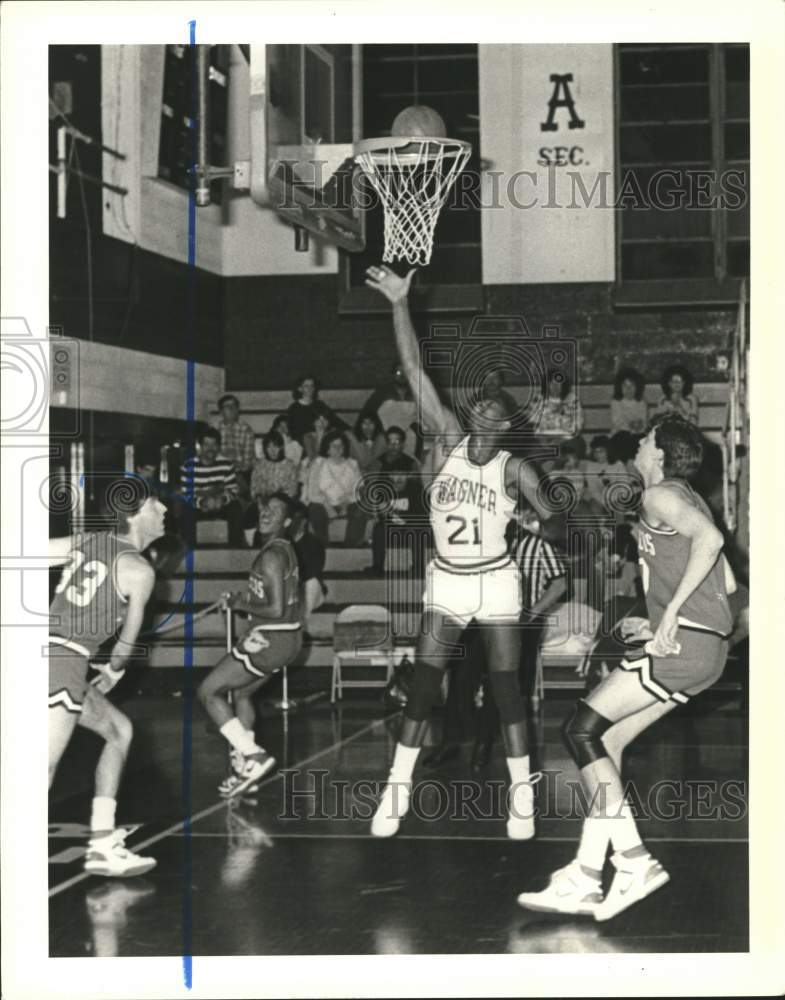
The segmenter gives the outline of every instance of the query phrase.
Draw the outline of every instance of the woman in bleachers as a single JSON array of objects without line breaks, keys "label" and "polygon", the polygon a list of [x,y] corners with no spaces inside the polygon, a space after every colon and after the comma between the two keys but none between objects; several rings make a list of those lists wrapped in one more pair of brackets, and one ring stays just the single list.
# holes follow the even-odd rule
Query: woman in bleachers
[{"label": "woman in bleachers", "polygon": [[296,465],[284,455],[284,440],[277,431],[272,430],[262,437],[263,456],[254,463],[251,478],[251,496],[256,501],[263,500],[276,492],[282,491],[291,497],[296,497],[298,492],[298,478]]},{"label": "woman in bleachers", "polygon": [[271,429],[281,435],[284,443],[284,457],[293,462],[298,469],[304,453],[301,443],[294,439],[291,435],[289,429],[287,414],[280,414],[273,422]]},{"label": "woman in bleachers", "polygon": [[345,540],[348,545],[361,545],[367,519],[356,502],[357,490],[361,480],[361,474],[357,461],[349,456],[349,445],[345,436],[338,430],[326,433],[321,443],[321,455],[310,465],[308,485],[308,507],[310,522],[315,535],[327,545],[329,521],[341,517],[348,517]]},{"label": "woman in bleachers", "polygon": [[694,424],[699,425],[699,401],[693,390],[693,377],[687,368],[679,364],[668,367],[663,373],[661,381],[663,396],[652,416],[653,418],[662,414],[673,413],[681,416]]},{"label": "woman in bleachers", "polygon": [[287,410],[287,415],[289,432],[294,439],[302,443],[306,434],[314,429],[314,425],[318,416],[326,417],[329,425],[346,430],[346,425],[329,406],[319,398],[319,385],[317,379],[311,375],[305,375],[298,383],[292,393],[294,400]]},{"label": "woman in bleachers", "polygon": [[350,452],[363,474],[369,471],[386,449],[386,440],[381,422],[376,412],[362,411],[358,417],[352,432],[349,438]]},{"label": "woman in bleachers", "polygon": [[610,434],[614,434],[619,431],[626,431],[636,434],[644,433],[648,425],[648,408],[643,396],[645,385],[644,377],[635,369],[630,367],[623,367],[617,373],[614,383],[614,394],[611,404]]},{"label": "woman in bleachers", "polygon": [[595,435],[591,441],[589,458],[580,463],[585,474],[587,490],[587,498],[598,512],[616,513],[608,508],[608,491],[614,484],[630,480],[624,463],[618,460],[611,450],[609,437],[602,435]]},{"label": "woman in bleachers", "polygon": [[304,463],[311,464],[320,456],[322,442],[328,431],[337,429],[331,422],[327,414],[321,413],[316,416],[313,428],[305,434],[303,439],[304,457]]},{"label": "woman in bleachers", "polygon": [[609,454],[613,456],[614,461],[618,461],[623,464],[632,481],[639,482],[640,476],[634,464],[634,459],[640,439],[643,435],[621,430],[613,434],[609,440],[608,445]]},{"label": "woman in bleachers", "polygon": [[550,369],[547,375],[547,392],[544,397],[540,394],[532,402],[533,421],[539,435],[544,435],[551,439],[555,437],[563,439],[577,438],[583,429],[584,421],[583,409],[570,381],[566,374],[556,369]]}]

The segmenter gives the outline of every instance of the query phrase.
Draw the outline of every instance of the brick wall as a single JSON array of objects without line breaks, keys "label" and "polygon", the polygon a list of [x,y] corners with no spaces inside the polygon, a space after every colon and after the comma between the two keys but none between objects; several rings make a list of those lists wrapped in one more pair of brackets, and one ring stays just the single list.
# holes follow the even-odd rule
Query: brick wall
[{"label": "brick wall", "polygon": [[[387,374],[396,357],[389,314],[339,315],[340,279],[334,276],[302,277],[232,278],[224,281],[224,357],[227,389],[288,388],[300,372],[313,369],[327,387],[358,388],[373,385]],[[713,381],[713,353],[726,346],[735,321],[735,309],[709,309],[615,310],[612,299],[613,287],[603,284],[487,286],[483,289],[484,315],[522,315],[533,335],[544,325],[560,325],[563,335],[578,339],[582,381],[609,383],[619,365],[629,362],[639,368],[651,383],[658,381],[662,368],[675,361],[686,363],[698,381]],[[421,335],[427,331],[429,322],[456,323],[467,329],[471,315],[415,314],[415,323]]]}]

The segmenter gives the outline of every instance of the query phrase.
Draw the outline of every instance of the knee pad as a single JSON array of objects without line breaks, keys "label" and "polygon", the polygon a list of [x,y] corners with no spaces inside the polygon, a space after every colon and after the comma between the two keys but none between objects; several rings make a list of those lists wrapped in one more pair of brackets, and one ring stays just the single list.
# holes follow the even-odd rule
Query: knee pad
[{"label": "knee pad", "polygon": [[415,665],[411,692],[408,699],[404,714],[406,718],[415,721],[427,720],[438,698],[445,670],[419,660]]},{"label": "knee pad", "polygon": [[572,714],[565,723],[562,732],[565,745],[578,766],[582,768],[600,759],[609,757],[602,740],[602,735],[612,726],[612,722],[595,711],[584,700],[578,700]]},{"label": "knee pad", "polygon": [[502,725],[508,726],[522,722],[526,717],[526,706],[521,690],[517,671],[506,671],[490,670],[489,674],[490,682]]}]

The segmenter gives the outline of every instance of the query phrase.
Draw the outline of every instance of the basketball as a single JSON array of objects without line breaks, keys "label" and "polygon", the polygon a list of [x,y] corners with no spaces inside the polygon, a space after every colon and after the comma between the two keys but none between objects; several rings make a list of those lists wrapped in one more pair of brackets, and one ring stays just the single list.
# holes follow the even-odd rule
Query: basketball
[{"label": "basketball", "polygon": [[437,111],[427,105],[416,105],[406,108],[397,115],[392,125],[392,135],[401,137],[410,136],[435,137],[446,138],[447,134],[445,122]]}]

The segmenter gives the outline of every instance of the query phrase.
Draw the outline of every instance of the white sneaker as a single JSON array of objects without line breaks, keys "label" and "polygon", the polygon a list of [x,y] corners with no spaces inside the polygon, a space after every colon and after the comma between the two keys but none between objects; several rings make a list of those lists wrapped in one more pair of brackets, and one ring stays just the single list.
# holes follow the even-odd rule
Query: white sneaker
[{"label": "white sneaker", "polygon": [[519,840],[531,839],[535,836],[534,813],[534,786],[541,778],[541,772],[531,775],[527,782],[518,783],[511,787],[509,795],[509,817],[507,821],[507,834],[510,839]]},{"label": "white sneaker", "polygon": [[225,783],[229,788],[223,797],[231,798],[249,789],[262,779],[276,764],[276,759],[265,751],[262,751],[262,757],[256,756],[246,759],[239,774],[230,776]]},{"label": "white sneaker", "polygon": [[145,857],[135,854],[123,845],[129,831],[119,828],[108,834],[89,839],[84,868],[86,872],[97,875],[115,877],[142,875],[153,869],[157,863],[153,857]]},{"label": "white sneaker", "polygon": [[378,806],[371,823],[371,835],[378,837],[390,837],[397,833],[400,825],[400,821],[408,812],[411,794],[411,782],[396,781],[391,778],[385,786]]},{"label": "white sneaker", "polygon": [[611,860],[617,870],[610,888],[603,902],[594,913],[595,920],[602,921],[610,919],[664,885],[669,881],[669,875],[658,861],[649,854],[636,858],[629,858],[619,853],[611,855]]},{"label": "white sneaker", "polygon": [[[223,797],[230,797],[234,789],[241,779],[246,759],[240,751],[233,748],[230,751],[229,757],[231,772],[218,786],[218,792]],[[257,790],[257,786],[252,786],[246,790],[252,792]]]},{"label": "white sneaker", "polygon": [[577,860],[573,860],[566,866],[553,873],[546,889],[536,893],[521,893],[517,898],[518,904],[530,910],[541,912],[552,912],[576,915],[595,915],[598,906],[602,903],[602,887],[599,881],[586,874]]}]

